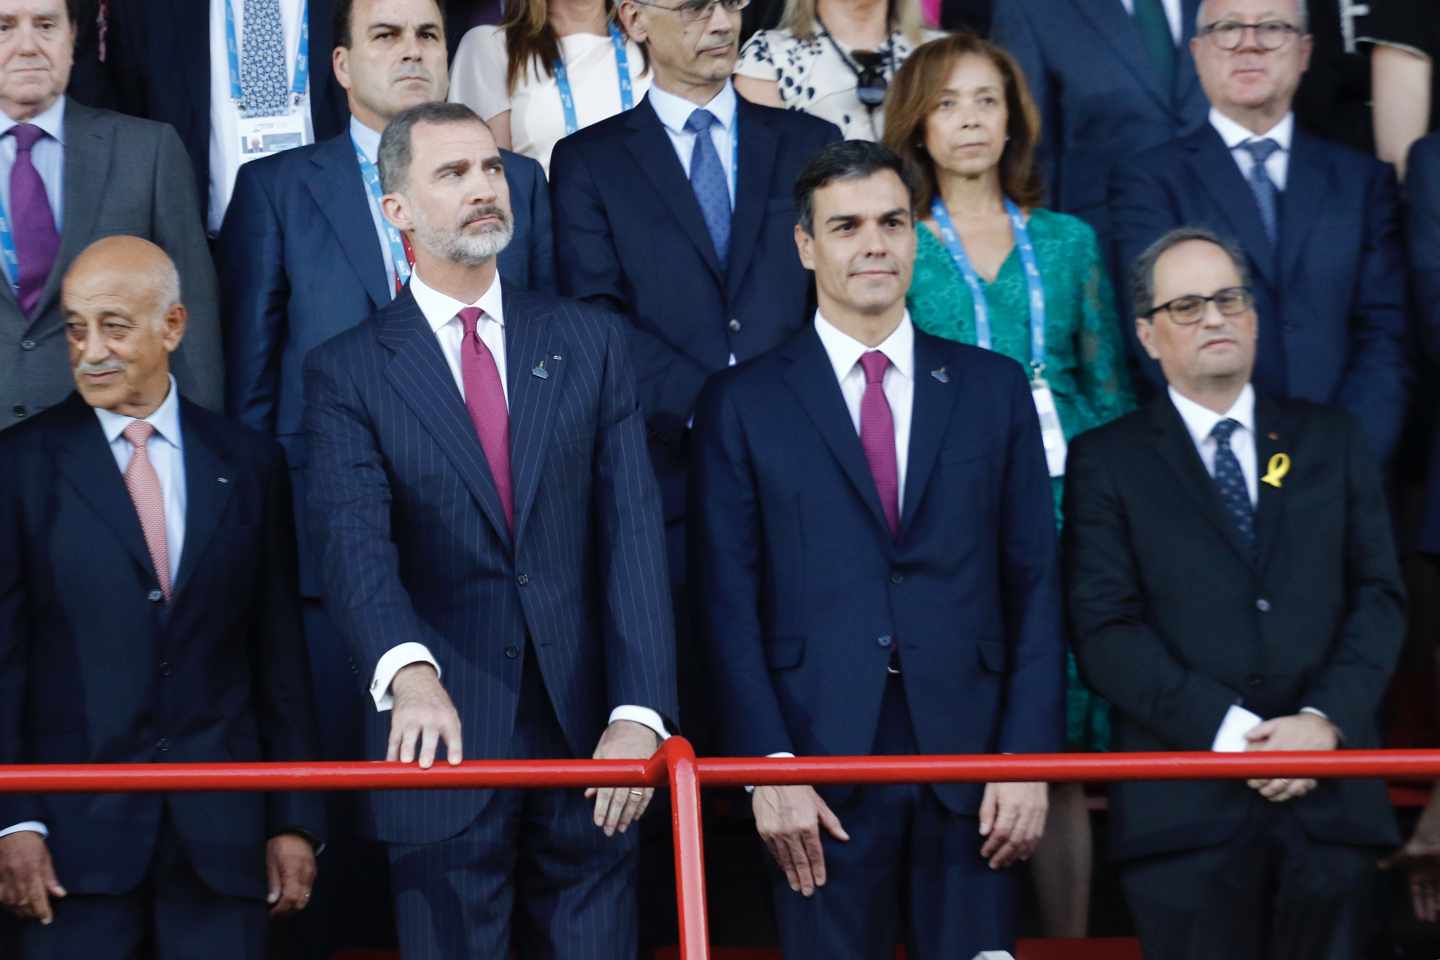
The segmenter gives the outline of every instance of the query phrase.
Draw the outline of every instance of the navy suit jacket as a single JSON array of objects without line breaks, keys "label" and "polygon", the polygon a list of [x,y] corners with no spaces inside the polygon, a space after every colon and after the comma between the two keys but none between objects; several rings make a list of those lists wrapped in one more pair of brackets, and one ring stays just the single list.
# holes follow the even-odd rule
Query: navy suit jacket
[{"label": "navy suit jacket", "polygon": [[[1434,370],[1440,363],[1440,133],[1433,133],[1414,144],[1410,151],[1406,184],[1409,206],[1407,246],[1419,335],[1426,360]],[[1440,422],[1434,428],[1428,471],[1425,514],[1420,541],[1421,550],[1440,555]]]},{"label": "navy suit jacket", "polygon": [[[304,467],[302,366],[308,351],[356,325],[393,298],[349,132],[330,140],[253,162],[242,168],[217,247],[225,341],[227,411],[246,425],[277,437],[295,474],[294,488],[301,535],[301,583],[305,596],[319,597],[319,586],[303,525]],[[551,290],[554,280],[549,198],[542,169],[534,160],[502,150],[514,217],[515,236],[497,260],[507,286]]]},{"label": "navy suit jacket", "polygon": [[[273,442],[182,399],[180,410],[187,498],[184,542],[171,602],[165,604],[132,501],[95,413],[76,393],[67,400],[1,435],[0,439],[0,619],[0,763],[123,763],[297,761],[317,759],[315,724],[295,586],[294,543],[286,469]],[[259,899],[266,893],[266,837],[297,828],[318,839],[324,832],[323,796],[313,793],[0,794],[0,820],[6,826],[31,819],[46,823],[58,876],[71,894],[123,894],[137,887],[151,864],[163,817],[169,818],[199,876],[216,892]]]},{"label": "navy suit jacket", "polygon": [[[1296,130],[1291,147],[1286,186],[1279,203],[1279,250],[1274,250],[1264,231],[1257,201],[1219,134],[1208,123],[1202,131],[1146,153],[1117,169],[1110,185],[1118,260],[1129,267],[1149,245],[1170,229],[1182,226],[1204,226],[1236,243],[1245,253],[1259,320],[1259,341],[1253,382],[1261,392],[1343,406],[1362,422],[1377,457],[1388,462],[1398,442],[1405,418],[1411,370],[1408,359],[1405,277],[1394,169],[1356,151]],[[1155,389],[1164,386],[1158,365],[1140,352],[1132,320],[1122,321],[1138,363]]]},{"label": "navy suit jacket", "polygon": [[[118,107],[125,113],[165,122],[176,128],[191,159],[206,221],[210,179],[211,91],[210,3],[206,0],[128,0],[123,4],[111,4],[109,18],[109,56],[118,87]],[[309,0],[310,109],[315,139],[318,143],[343,132],[349,118],[346,96],[329,66],[334,45],[332,0]]]},{"label": "navy suit jacket", "polygon": [[[696,451],[692,504],[702,623],[726,753],[751,756],[786,751],[801,755],[866,755],[874,743],[892,648],[898,650],[918,748],[928,754],[1054,751],[1062,744],[1063,640],[1053,502],[1034,404],[1021,366],[1000,355],[915,332],[916,381],[900,537],[891,537],[865,456],[828,356],[813,327],[760,359],[714,377],[702,395],[695,423]],[[979,785],[937,785],[941,800],[956,813],[975,813],[982,792]]]},{"label": "navy suit jacket", "polygon": [[994,5],[991,36],[1018,60],[1040,112],[1043,126],[1037,156],[1049,193],[1048,207],[1082,217],[1094,227],[1104,242],[1111,236],[1105,189],[1115,163],[1202,127],[1210,107],[1200,87],[1188,46],[1200,0],[1182,0],[1182,41],[1177,50],[1177,74],[1173,91],[1164,89],[1151,68],[1138,28],[1119,0],[1001,0]]},{"label": "navy suit jacket", "polygon": [[[552,199],[555,210],[558,272],[561,292],[626,316],[635,368],[668,521],[683,518],[689,441],[687,426],[705,378],[727,366],[732,355],[741,363],[782,343],[813,309],[813,280],[800,264],[793,237],[796,214],[792,193],[796,176],[819,149],[841,137],[834,125],[802,113],[757,106],[739,97],[739,147],[738,180],[727,267],[723,270],[675,148],[648,99],[633,109],[586,128],[557,143],[551,166]],[[683,582],[678,549],[672,557],[675,578]]]},{"label": "navy suit jacket", "polygon": [[[515,533],[508,528],[482,447],[438,341],[408,290],[365,322],[310,353],[305,369],[309,507],[327,610],[368,677],[384,652],[403,642],[424,643],[434,655],[461,719],[466,755],[483,758],[509,757],[522,671],[539,668],[570,749],[588,758],[616,705],[640,704],[673,719],[677,714],[673,634],[658,494],[644,445],[644,429],[619,325],[594,307],[503,287]],[[489,792],[415,791],[372,795],[378,839],[402,843],[434,842],[457,834],[476,820]],[[372,711],[366,726],[367,751],[376,760],[385,756],[391,715]]]}]

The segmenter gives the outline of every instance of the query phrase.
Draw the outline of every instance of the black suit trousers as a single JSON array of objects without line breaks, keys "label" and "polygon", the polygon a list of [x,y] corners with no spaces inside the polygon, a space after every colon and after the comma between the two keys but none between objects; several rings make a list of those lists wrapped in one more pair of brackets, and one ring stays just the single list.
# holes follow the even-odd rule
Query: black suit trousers
[{"label": "black suit trousers", "polygon": [[1243,830],[1219,846],[1141,859],[1122,865],[1122,882],[1147,960],[1356,960],[1365,956],[1372,928],[1373,887],[1380,850],[1370,847],[1318,843],[1307,836],[1293,809],[1281,805],[1256,809]]},{"label": "black suit trousers", "polygon": [[[532,960],[633,960],[637,953],[636,856],[637,827],[608,838],[593,823],[594,802],[577,789],[497,790],[472,824],[459,835],[434,844],[389,844],[391,880],[401,951],[406,960],[492,960],[513,955]],[[539,759],[572,757],[531,649],[527,643],[512,756]]]}]

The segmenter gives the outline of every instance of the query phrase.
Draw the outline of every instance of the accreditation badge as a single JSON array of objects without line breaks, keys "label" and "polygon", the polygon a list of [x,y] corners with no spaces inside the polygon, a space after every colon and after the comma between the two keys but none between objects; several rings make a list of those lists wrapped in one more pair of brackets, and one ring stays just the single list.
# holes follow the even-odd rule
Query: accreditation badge
[{"label": "accreditation badge", "polygon": [[1036,377],[1030,382],[1031,390],[1041,428],[1049,476],[1053,478],[1064,476],[1068,448],[1048,382],[1042,377]]},{"label": "accreditation badge", "polygon": [[300,110],[308,107],[294,109],[284,115],[259,117],[239,117],[235,133],[239,148],[239,159],[241,165],[262,157],[271,155],[306,144],[304,117]]}]

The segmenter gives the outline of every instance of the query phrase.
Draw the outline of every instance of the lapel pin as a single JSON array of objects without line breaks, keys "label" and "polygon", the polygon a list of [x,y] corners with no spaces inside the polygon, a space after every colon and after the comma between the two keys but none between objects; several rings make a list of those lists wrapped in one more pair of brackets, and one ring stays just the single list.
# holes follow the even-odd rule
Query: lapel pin
[{"label": "lapel pin", "polygon": [[936,381],[942,384],[948,384],[950,380],[946,367],[942,367],[932,370],[930,374]]},{"label": "lapel pin", "polygon": [[549,373],[545,368],[545,360],[541,359],[537,365],[533,368],[531,372],[534,377],[544,380],[549,378]]},{"label": "lapel pin", "polygon": [[221,476],[216,478],[219,483],[224,484],[229,484],[229,478]]},{"label": "lapel pin", "polygon": [[562,360],[562,359],[561,355],[553,355],[552,358],[553,360],[558,361]]},{"label": "lapel pin", "polygon": [[1289,456],[1284,453],[1276,453],[1268,461],[1266,474],[1262,478],[1262,482],[1268,484],[1277,489],[1281,488],[1283,478],[1288,474],[1291,462]]},{"label": "lapel pin", "polygon": [[1278,441],[1279,438],[1278,433],[1272,431],[1267,434],[1268,439],[1274,441]]}]

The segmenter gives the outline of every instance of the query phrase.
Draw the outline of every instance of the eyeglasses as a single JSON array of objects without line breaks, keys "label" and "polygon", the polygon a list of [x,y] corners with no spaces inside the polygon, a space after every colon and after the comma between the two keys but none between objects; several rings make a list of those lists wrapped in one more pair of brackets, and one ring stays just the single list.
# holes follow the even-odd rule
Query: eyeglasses
[{"label": "eyeglasses", "polygon": [[1300,30],[1296,25],[1283,21],[1271,20],[1250,24],[1227,20],[1222,20],[1200,27],[1199,34],[1208,38],[1221,50],[1234,51],[1242,45],[1247,29],[1254,32],[1256,42],[1260,48],[1269,51],[1277,50],[1287,45],[1293,37],[1299,34]]},{"label": "eyeglasses", "polygon": [[643,0],[630,0],[640,5],[653,7],[675,13],[683,22],[692,23],[705,21],[711,18],[717,5],[727,13],[737,13],[749,6],[750,0],[690,0],[675,6]]},{"label": "eyeglasses", "polygon": [[1183,326],[1195,325],[1203,318],[1208,303],[1214,302],[1219,312],[1225,316],[1237,316],[1250,309],[1254,301],[1253,294],[1248,288],[1239,286],[1220,289],[1210,296],[1191,294],[1175,298],[1150,310],[1141,316],[1151,319],[1161,311],[1166,312],[1173,323]]}]

